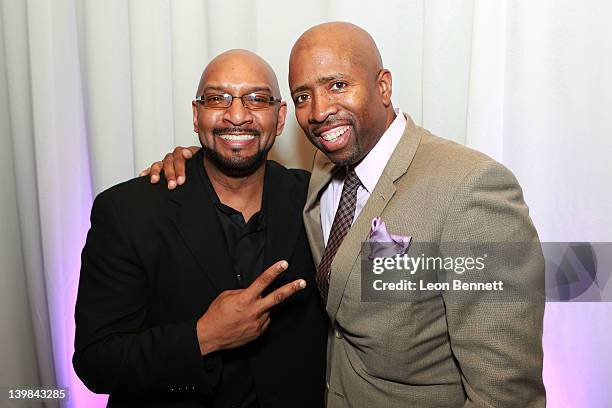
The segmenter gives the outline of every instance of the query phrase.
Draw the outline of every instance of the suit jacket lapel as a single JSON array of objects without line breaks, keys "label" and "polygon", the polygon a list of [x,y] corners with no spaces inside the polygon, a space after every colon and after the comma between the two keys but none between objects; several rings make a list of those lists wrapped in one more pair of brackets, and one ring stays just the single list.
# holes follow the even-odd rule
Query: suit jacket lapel
[{"label": "suit jacket lapel", "polygon": [[196,166],[202,166],[203,155],[201,149],[192,160],[187,161],[186,172],[188,182],[169,193],[170,217],[178,230],[184,242],[213,286],[220,292],[237,288],[237,283],[224,237],[224,233],[210,197],[199,179]]},{"label": "suit jacket lapel", "polygon": [[[264,257],[264,270],[279,260],[290,260],[302,223],[301,215],[304,197],[303,193],[296,191],[297,182],[287,169],[269,160],[266,171],[266,184],[264,188],[264,199],[266,223],[266,241]],[[283,275],[277,279],[283,280]]]},{"label": "suit jacket lapel", "polygon": [[407,115],[407,122],[404,132],[366,204],[345,238],[332,262],[329,293],[326,308],[332,322],[334,322],[346,285],[354,263],[361,252],[362,243],[368,240],[371,227],[371,222],[374,217],[380,216],[384,209],[395,193],[396,189],[394,183],[399,178],[406,173],[413,159],[419,145],[421,137],[413,121]]},{"label": "suit jacket lapel", "polygon": [[308,194],[303,213],[306,231],[315,265],[318,266],[323,255],[325,244],[321,224],[320,195],[329,182],[333,174],[335,166],[322,152],[317,151],[314,162],[308,190]]}]

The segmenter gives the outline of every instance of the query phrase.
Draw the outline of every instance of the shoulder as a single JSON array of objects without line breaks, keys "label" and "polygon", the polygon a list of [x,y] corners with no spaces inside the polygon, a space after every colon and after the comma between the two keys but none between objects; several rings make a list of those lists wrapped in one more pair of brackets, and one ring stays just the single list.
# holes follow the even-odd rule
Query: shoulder
[{"label": "shoulder", "polygon": [[447,166],[451,166],[457,168],[470,168],[477,164],[485,162],[495,162],[492,158],[483,153],[451,140],[437,136],[425,131],[422,136],[420,145],[417,154],[423,155],[436,160],[438,165]]},{"label": "shoulder", "polygon": [[148,176],[137,177],[117,184],[99,193],[97,197],[107,197],[120,198],[124,197],[153,196],[163,194],[163,191],[167,188],[163,174],[159,182],[155,184],[150,183]]},{"label": "shoulder", "polygon": [[307,188],[311,175],[309,171],[302,169],[288,169],[288,170],[299,183],[306,186]]},{"label": "shoulder", "polygon": [[277,162],[269,159],[268,163],[269,169],[271,173],[272,178],[283,183],[292,184],[296,184],[303,189],[307,189],[309,182],[311,174],[310,172],[302,169],[289,169]]},{"label": "shoulder", "polygon": [[165,179],[162,176],[157,184],[151,184],[147,176],[143,176],[120,183],[105,190],[99,193],[94,200],[92,212],[98,211],[111,210],[115,213],[120,213],[130,217],[151,213],[155,208],[159,208],[162,202],[167,198],[170,193],[166,185]]},{"label": "shoulder", "polygon": [[433,177],[439,177],[441,181],[460,183],[479,175],[494,175],[493,179],[503,176],[505,178],[515,179],[511,171],[503,165],[487,155],[483,153],[453,141],[433,135],[426,130],[422,130],[421,142],[418,148],[411,166],[412,170]]},{"label": "shoulder", "polygon": [[140,205],[144,203],[152,203],[179,195],[183,195],[189,191],[193,190],[193,183],[197,183],[198,177],[198,164],[202,162],[204,151],[200,150],[190,159],[185,162],[185,170],[188,182],[172,190],[168,189],[164,172],[160,172],[160,177],[158,183],[151,183],[148,176],[137,177],[117,184],[100,193],[97,198],[117,200],[129,206]]}]

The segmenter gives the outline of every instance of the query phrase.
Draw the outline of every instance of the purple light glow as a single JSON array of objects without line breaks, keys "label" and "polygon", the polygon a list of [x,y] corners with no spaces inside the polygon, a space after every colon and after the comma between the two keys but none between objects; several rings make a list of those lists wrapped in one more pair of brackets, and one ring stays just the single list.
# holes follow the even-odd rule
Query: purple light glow
[{"label": "purple light glow", "polygon": [[553,408],[612,408],[612,395],[609,390],[610,379],[612,378],[612,354],[609,349],[612,344],[612,335],[605,323],[612,314],[612,303],[554,303],[547,303],[544,324],[544,379],[547,392],[547,406]]}]

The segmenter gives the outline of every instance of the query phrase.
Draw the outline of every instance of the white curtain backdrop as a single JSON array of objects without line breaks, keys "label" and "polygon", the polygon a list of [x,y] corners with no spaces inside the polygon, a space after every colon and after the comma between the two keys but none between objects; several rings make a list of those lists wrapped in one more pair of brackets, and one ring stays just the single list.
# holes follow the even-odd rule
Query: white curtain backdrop
[{"label": "white curtain backdrop", "polygon": [[[515,0],[389,0],[378,2],[361,0],[307,1],[255,0],[0,0],[0,168],[2,172],[0,206],[0,387],[69,387],[70,398],[61,407],[102,407],[107,399],[89,393],[73,373],[71,362],[74,334],[73,314],[82,247],[89,224],[89,212],[94,195],[131,177],[176,145],[195,145],[198,139],[191,129],[191,103],[203,66],[218,53],[231,48],[248,48],[266,58],[277,71],[283,96],[288,99],[287,72],[290,46],[305,29],[323,21],[344,20],[363,26],[377,40],[385,65],[393,72],[394,104],[434,133],[483,151],[511,168],[521,183],[542,241],[612,241],[612,23],[612,3],[605,0]],[[610,303],[548,303],[545,322],[545,377],[550,407],[612,407],[612,333],[612,307]],[[291,106],[286,130],[275,146],[272,157],[291,167],[309,168],[313,151],[294,120]],[[14,406],[1,395],[0,405]]]}]

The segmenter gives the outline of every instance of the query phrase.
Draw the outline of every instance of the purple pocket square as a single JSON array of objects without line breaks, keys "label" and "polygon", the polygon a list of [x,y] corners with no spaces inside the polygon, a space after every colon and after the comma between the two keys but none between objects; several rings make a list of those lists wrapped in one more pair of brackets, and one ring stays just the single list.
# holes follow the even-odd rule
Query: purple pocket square
[{"label": "purple pocket square", "polygon": [[404,254],[407,250],[410,244],[412,237],[408,236],[395,235],[388,232],[385,224],[380,217],[373,218],[369,240],[371,251],[369,257],[370,260],[377,258],[386,258]]}]

